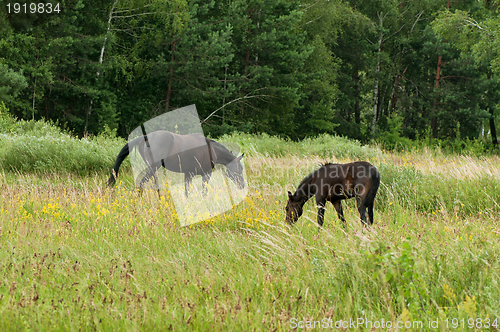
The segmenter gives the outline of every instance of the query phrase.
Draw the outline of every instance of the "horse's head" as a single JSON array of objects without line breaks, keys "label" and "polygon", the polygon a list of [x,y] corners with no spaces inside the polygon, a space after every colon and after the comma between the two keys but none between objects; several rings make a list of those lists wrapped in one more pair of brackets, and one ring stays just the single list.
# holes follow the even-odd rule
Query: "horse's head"
[{"label": "horse's head", "polygon": [[295,197],[289,190],[288,192],[288,201],[285,209],[286,213],[286,219],[285,221],[289,224],[294,224],[302,214],[303,212],[302,208],[303,204],[301,201],[300,197]]},{"label": "horse's head", "polygon": [[243,153],[242,155],[236,158],[230,163],[226,166],[226,174],[228,178],[230,178],[233,183],[235,183],[240,190],[245,188],[245,185],[243,173],[243,167],[241,163],[241,160],[244,155]]}]

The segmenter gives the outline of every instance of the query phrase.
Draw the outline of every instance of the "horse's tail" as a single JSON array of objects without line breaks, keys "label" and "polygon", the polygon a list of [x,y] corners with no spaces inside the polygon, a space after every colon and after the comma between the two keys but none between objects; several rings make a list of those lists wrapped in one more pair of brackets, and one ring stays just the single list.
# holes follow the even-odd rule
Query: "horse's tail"
[{"label": "horse's tail", "polygon": [[131,149],[139,143],[143,141],[147,141],[147,136],[140,136],[127,143],[121,150],[118,155],[112,170],[112,172],[107,184],[110,186],[114,185],[116,177],[118,176],[119,169],[121,165],[124,160],[129,154]]},{"label": "horse's tail", "polygon": [[365,201],[366,202],[372,204],[374,200],[380,184],[380,174],[378,170],[373,166],[370,166],[370,177],[372,181],[372,184],[366,196]]}]

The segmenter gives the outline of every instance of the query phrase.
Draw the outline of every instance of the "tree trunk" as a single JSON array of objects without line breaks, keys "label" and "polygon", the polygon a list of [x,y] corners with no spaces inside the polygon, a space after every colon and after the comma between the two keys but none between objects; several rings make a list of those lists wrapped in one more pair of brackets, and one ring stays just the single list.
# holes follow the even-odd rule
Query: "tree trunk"
[{"label": "tree trunk", "polygon": [[[375,76],[375,81],[373,93],[373,107],[372,132],[372,137],[374,137],[376,129],[376,125],[378,116],[378,98],[379,86],[378,75],[380,71],[380,56],[382,49],[383,33],[381,33],[378,42],[378,49],[376,69]],[[382,17],[382,15],[380,15],[380,26],[382,27],[383,22]]]},{"label": "tree trunk", "polygon": [[248,71],[250,55],[250,49],[247,49],[245,60],[245,71],[244,69],[245,75],[245,82],[247,79]]},{"label": "tree trunk", "polygon": [[494,121],[494,112],[492,108],[490,108],[490,113],[491,115],[489,120],[492,143],[496,146],[498,146],[498,142],[497,138],[496,129]]},{"label": "tree trunk", "polygon": [[84,137],[87,138],[88,134],[88,125],[90,116],[92,111],[93,101],[91,98],[87,113],[86,114],[86,118],[84,132]]},{"label": "tree trunk", "polygon": [[[436,115],[438,110],[437,103],[438,96],[437,91],[439,87],[440,74],[441,68],[444,64],[442,62],[442,55],[439,55],[436,73],[435,85],[434,87],[435,93],[433,105],[433,110],[434,112],[431,119],[431,124],[432,136],[434,139],[437,135],[437,119]],[[446,8],[449,9],[453,3],[452,2],[451,4],[449,0],[447,0],[447,3]]]},{"label": "tree trunk", "polygon": [[[109,13],[108,20],[108,25],[102,48],[101,49],[99,60],[99,64],[102,64],[103,62],[103,58],[106,44],[108,36],[111,26],[111,21],[113,17],[113,15],[114,9],[115,9],[118,2],[118,0],[115,0]],[[101,75],[99,74],[101,73],[97,72],[97,76]]]},{"label": "tree trunk", "polygon": [[[244,70],[245,78],[245,83],[247,80],[249,63],[250,61],[250,46],[251,48],[250,41],[250,36],[252,33],[251,29],[249,27],[247,31],[248,32],[247,45],[247,47],[245,59],[245,66]],[[251,8],[249,12],[249,18],[251,22],[253,18],[253,9]]]},{"label": "tree trunk", "polygon": [[225,66],[224,83],[223,101],[222,120],[222,124],[225,124],[225,106],[224,106],[226,103],[227,83],[227,71],[228,65]]},{"label": "tree trunk", "polygon": [[34,121],[35,106],[35,102],[36,98],[35,100],[36,92],[36,78],[35,76],[34,83],[33,93],[32,106],[32,118]]},{"label": "tree trunk", "polygon": [[359,72],[357,68],[354,74],[355,90],[355,103],[354,107],[355,123],[359,124],[361,122],[360,119],[360,111],[359,96],[360,92],[359,79]]},{"label": "tree trunk", "polygon": [[[247,32],[248,34],[247,42],[247,46],[245,58],[244,75],[245,76],[244,81],[245,83],[241,90],[241,95],[244,96],[246,95],[246,86],[245,86],[248,80],[248,69],[250,61],[250,52],[251,46],[250,37],[252,33],[251,28],[248,28]],[[245,108],[244,104],[246,103],[241,103],[239,107],[240,112],[240,116],[244,116],[245,114]],[[251,22],[253,19],[253,10],[251,7],[249,10],[249,18]]]},{"label": "tree trunk", "polygon": [[377,113],[378,107],[377,103],[378,97],[378,79],[375,80],[375,85],[373,95],[373,109],[372,128],[372,137],[375,135],[377,118]]},{"label": "tree trunk", "polygon": [[386,115],[387,115],[388,111],[387,109],[387,112],[385,112],[384,107],[385,102],[385,98],[387,94],[387,90],[389,86],[387,83],[384,90],[381,94],[379,90],[380,100],[380,101],[378,104],[378,116],[377,121],[380,120],[381,116]]},{"label": "tree trunk", "polygon": [[167,90],[166,101],[165,112],[167,112],[169,111],[169,107],[171,96],[171,90],[173,75],[173,65],[175,58],[174,54],[175,50],[176,40],[174,40],[173,44],[172,42],[171,50],[172,54],[171,55],[171,61],[170,70],[169,81]]},{"label": "tree trunk", "polygon": [[394,85],[393,90],[391,101],[390,111],[389,112],[389,117],[395,109],[397,104],[398,99],[399,85],[402,78],[403,78],[408,67],[406,67],[401,75],[399,75]]},{"label": "tree trunk", "polygon": [[437,121],[436,114],[438,110],[437,103],[438,97],[438,93],[437,91],[439,87],[440,75],[441,68],[443,64],[442,63],[442,56],[440,55],[439,54],[438,61],[436,74],[435,85],[434,87],[435,93],[433,105],[434,114],[432,115],[431,126],[432,132],[432,136],[434,139],[437,135]]},{"label": "tree trunk", "polygon": [[[105,48],[108,36],[111,26],[111,21],[113,17],[113,13],[119,0],[115,0],[109,13],[108,20],[108,25],[106,33],[101,50],[99,60],[99,64],[102,65]],[[84,132],[85,139],[88,135],[88,126],[89,120],[92,110],[93,102],[93,98],[92,100],[91,98],[90,103],[88,110],[86,114],[86,118]],[[100,71],[97,71],[96,76],[97,74],[97,79],[98,79],[100,75]]]}]

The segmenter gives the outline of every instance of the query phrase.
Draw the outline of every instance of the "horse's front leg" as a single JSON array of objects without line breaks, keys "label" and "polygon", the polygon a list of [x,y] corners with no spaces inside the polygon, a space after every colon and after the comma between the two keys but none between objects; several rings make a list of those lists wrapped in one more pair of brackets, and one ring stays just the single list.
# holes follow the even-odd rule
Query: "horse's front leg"
[{"label": "horse's front leg", "polygon": [[322,197],[316,196],[316,203],[318,210],[318,214],[317,219],[318,225],[322,227],[323,226],[325,210],[326,198]]},{"label": "horse's front leg", "polygon": [[207,193],[208,188],[208,184],[210,180],[211,176],[212,173],[210,172],[211,173],[206,173],[206,174],[202,176],[202,185],[203,195],[206,195]]},{"label": "horse's front leg", "polygon": [[146,183],[148,183],[153,176],[156,185],[157,181],[156,174],[156,170],[158,169],[152,167],[148,167],[148,170],[144,176],[139,183],[139,187],[143,190],[146,185]]},{"label": "horse's front leg", "polygon": [[193,176],[189,173],[185,173],[185,194],[187,198],[189,195],[189,189],[191,185],[191,183]]}]

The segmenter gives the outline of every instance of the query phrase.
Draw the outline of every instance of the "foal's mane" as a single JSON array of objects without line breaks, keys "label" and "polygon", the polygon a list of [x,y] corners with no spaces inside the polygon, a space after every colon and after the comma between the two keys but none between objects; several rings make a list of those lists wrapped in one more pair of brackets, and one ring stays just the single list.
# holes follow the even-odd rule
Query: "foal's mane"
[{"label": "foal's mane", "polygon": [[296,191],[298,191],[305,185],[310,181],[317,172],[319,170],[315,170],[308,175],[301,181],[297,187]]},{"label": "foal's mane", "polygon": [[331,163],[327,163],[329,162],[322,164],[319,165],[319,168],[312,172],[303,179],[298,186],[296,191],[298,191],[304,187],[302,186],[304,186],[313,180],[319,171],[324,167],[330,165],[334,165]]}]

